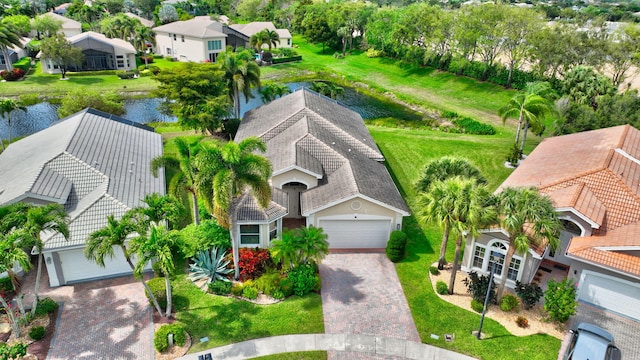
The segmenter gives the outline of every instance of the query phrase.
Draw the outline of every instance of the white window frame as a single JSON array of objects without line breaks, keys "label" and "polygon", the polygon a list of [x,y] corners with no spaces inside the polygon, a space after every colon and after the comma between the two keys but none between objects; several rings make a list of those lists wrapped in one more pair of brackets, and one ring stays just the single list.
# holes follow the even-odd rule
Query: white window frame
[{"label": "white window frame", "polygon": [[[478,269],[485,273],[489,273],[491,271],[490,264],[490,260],[491,252],[494,251],[506,256],[506,252],[508,251],[508,243],[504,241],[496,239],[493,239],[486,244],[488,245],[475,244],[471,258],[471,269]],[[521,279],[521,271],[523,267],[524,258],[515,254],[514,253],[509,267],[512,271],[516,271],[515,279],[507,278],[508,281],[514,282]],[[505,272],[504,257],[499,260],[499,265],[496,269],[495,277],[502,279],[503,274],[509,275],[509,270]],[[481,268],[474,266],[474,261],[476,254],[476,248],[480,248],[484,249],[483,260]],[[506,248],[504,249],[493,245],[499,244]],[[517,261],[518,262],[517,269],[515,269]]]},{"label": "white window frame", "polygon": [[278,220],[269,223],[269,242],[270,242],[275,239],[277,239],[278,233]]},{"label": "white window frame", "polygon": [[[260,246],[261,241],[260,226],[259,224],[243,224],[239,225],[239,244],[242,246]],[[243,237],[245,237],[246,236],[257,236],[257,242],[253,242],[247,243],[248,242],[243,242]],[[257,232],[243,232],[243,226],[246,230],[246,227],[255,227],[253,226],[257,227]]]}]

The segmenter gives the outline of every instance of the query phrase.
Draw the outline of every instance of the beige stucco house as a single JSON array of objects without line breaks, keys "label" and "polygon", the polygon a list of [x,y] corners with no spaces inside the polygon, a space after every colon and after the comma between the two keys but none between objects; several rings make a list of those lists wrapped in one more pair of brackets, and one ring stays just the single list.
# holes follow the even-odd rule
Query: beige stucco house
[{"label": "beige stucco house", "polygon": [[[79,22],[64,16],[58,14],[53,12],[49,12],[40,16],[46,16],[50,17],[55,20],[60,21],[62,24],[61,28],[59,32],[63,34],[68,38],[82,33],[82,24]],[[37,32],[34,30],[32,30],[29,35],[29,36],[34,38],[37,37]]]},{"label": "beige stucco house", "polygon": [[238,219],[232,225],[232,237],[242,247],[267,247],[288,223],[295,223],[323,228],[332,249],[379,248],[385,247],[391,231],[401,228],[403,217],[409,215],[409,211],[384,164],[384,159],[364,124],[359,114],[328,98],[306,89],[302,89],[246,113],[237,132],[236,141],[255,135],[265,141],[267,149],[266,155],[272,163],[272,201],[267,209],[260,209],[248,192],[232,208],[232,218]]},{"label": "beige stucco house", "polygon": [[169,56],[183,62],[190,61],[200,62],[205,61],[215,62],[219,53],[224,52],[227,45],[227,36],[224,32],[222,23],[212,20],[207,16],[200,16],[189,20],[183,21],[178,21],[153,28],[153,30],[156,34],[156,53],[165,56]]},{"label": "beige stucco house", "polygon": [[[288,29],[277,29],[272,22],[253,22],[246,24],[236,24],[230,25],[230,27],[244,34],[249,37],[261,31],[265,30],[275,31],[278,35],[280,40],[276,47],[279,48],[285,47],[288,48],[292,47],[292,36]],[[268,44],[264,44],[262,48],[268,48]]]}]

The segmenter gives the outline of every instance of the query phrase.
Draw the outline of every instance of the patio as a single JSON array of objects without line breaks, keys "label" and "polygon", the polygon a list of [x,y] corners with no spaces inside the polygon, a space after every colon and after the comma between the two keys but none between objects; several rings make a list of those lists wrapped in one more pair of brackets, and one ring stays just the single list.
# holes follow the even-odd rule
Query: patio
[{"label": "patio", "polygon": [[560,281],[565,279],[568,275],[569,267],[565,265],[553,262],[545,259],[540,265],[536,273],[532,282],[537,284],[541,287],[543,291],[546,291],[548,287],[548,282],[552,279],[556,281]]}]

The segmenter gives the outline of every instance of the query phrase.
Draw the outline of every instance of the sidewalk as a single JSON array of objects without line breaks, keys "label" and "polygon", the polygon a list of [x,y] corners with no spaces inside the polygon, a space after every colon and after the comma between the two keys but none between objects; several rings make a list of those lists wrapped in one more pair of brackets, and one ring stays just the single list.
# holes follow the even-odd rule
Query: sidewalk
[{"label": "sidewalk", "polygon": [[301,335],[287,335],[256,339],[211,349],[196,353],[183,356],[178,360],[198,360],[199,355],[211,354],[212,359],[238,360],[289,352],[296,352],[320,350],[330,350],[346,352],[355,352],[393,356],[406,359],[429,360],[472,360],[473,358],[444,349],[408,340],[375,336],[347,334],[303,334]]}]

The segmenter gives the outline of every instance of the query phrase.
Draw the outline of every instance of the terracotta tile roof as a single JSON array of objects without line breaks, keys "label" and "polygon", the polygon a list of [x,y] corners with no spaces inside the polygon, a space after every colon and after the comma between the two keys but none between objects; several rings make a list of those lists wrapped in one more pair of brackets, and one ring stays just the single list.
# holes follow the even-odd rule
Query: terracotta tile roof
[{"label": "terracotta tile roof", "polygon": [[575,184],[553,191],[547,193],[554,201],[557,208],[573,208],[591,220],[600,227],[603,225],[606,209],[604,205],[589,189],[584,182],[578,182]]}]

